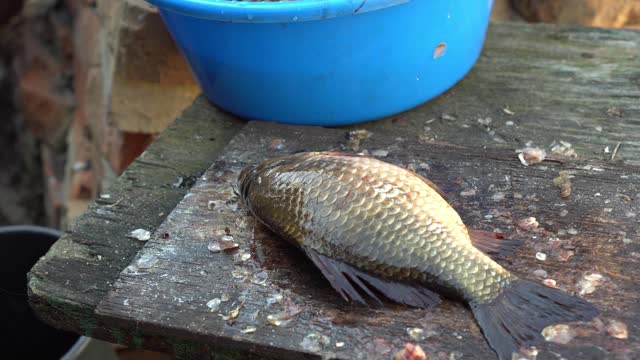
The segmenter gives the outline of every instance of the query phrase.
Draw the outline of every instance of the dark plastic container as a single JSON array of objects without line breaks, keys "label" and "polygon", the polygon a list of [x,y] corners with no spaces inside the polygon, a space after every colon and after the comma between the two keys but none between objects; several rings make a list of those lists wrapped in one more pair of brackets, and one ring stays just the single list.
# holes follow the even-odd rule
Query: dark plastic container
[{"label": "dark plastic container", "polygon": [[28,302],[27,289],[27,274],[33,265],[43,256],[62,233],[54,229],[34,226],[9,226],[0,228],[0,335],[0,357],[6,359],[59,359],[65,355],[79,339],[80,335],[56,329],[40,321],[34,314]]}]

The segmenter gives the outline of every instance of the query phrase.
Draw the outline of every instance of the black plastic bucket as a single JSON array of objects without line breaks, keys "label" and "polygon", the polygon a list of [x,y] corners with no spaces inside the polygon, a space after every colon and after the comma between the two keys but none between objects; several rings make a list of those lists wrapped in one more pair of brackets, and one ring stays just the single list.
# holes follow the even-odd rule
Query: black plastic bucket
[{"label": "black plastic bucket", "polygon": [[0,228],[0,335],[0,353],[2,358],[9,359],[60,359],[79,340],[80,335],[56,329],[42,322],[35,316],[28,303],[27,288],[27,274],[31,268],[48,250],[55,241],[62,235],[61,231],[44,227],[30,226],[9,226]]}]

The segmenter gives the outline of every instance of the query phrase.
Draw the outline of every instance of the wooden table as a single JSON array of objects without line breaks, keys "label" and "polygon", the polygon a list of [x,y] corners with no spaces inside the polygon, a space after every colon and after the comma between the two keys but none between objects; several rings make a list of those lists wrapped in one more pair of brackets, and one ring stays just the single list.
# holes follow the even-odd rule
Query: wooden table
[{"label": "wooden table", "polygon": [[[416,109],[376,122],[341,129],[306,128],[242,121],[225,114],[200,97],[123,174],[34,267],[29,275],[30,300],[38,315],[55,326],[109,341],[164,351],[186,358],[302,358],[319,356],[342,358],[389,358],[412,339],[405,328],[422,328],[427,336],[416,341],[434,358],[489,358],[493,357],[467,309],[449,301],[430,312],[389,305],[379,310],[346,307],[308,262],[251,220],[235,203],[229,185],[242,165],[282,153],[305,150],[354,150],[346,135],[352,129],[366,129],[372,136],[357,146],[388,161],[412,167],[441,186],[468,226],[489,230],[498,229],[524,244],[500,263],[517,273],[533,279],[546,273],[563,290],[583,293],[603,311],[595,322],[571,325],[574,337],[566,346],[548,343],[537,358],[555,358],[554,352],[568,358],[637,358],[640,354],[639,270],[640,245],[640,32],[506,23],[492,23],[483,56],[467,77],[444,95]],[[228,231],[242,247],[233,254],[212,254],[207,249],[207,240]],[[528,145],[543,147],[549,155],[542,163],[524,167],[515,151]],[[286,326],[273,326],[265,321],[267,315],[294,307],[302,311]],[[571,195],[563,198],[554,182],[562,170],[571,176]],[[617,339],[607,330],[614,320],[626,324],[629,339]],[[126,236],[138,227],[154,232],[146,244]],[[209,299],[230,297],[214,312],[205,305]],[[242,302],[241,314],[233,320],[221,318]],[[527,226],[523,220],[534,216],[539,226]],[[152,259],[153,267],[146,269],[139,267],[141,261]],[[597,280],[590,294],[584,278]],[[544,262],[534,255],[539,252],[548,256]],[[252,257],[242,262],[242,253]]]}]

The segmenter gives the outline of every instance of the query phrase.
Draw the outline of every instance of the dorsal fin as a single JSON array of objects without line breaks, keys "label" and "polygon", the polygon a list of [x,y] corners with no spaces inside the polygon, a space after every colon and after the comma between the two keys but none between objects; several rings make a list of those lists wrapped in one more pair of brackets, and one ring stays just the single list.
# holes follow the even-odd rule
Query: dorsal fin
[{"label": "dorsal fin", "polygon": [[436,185],[432,182],[421,175],[417,173],[414,172],[414,175],[421,179],[421,180],[439,194],[443,199],[447,200],[447,195]]}]

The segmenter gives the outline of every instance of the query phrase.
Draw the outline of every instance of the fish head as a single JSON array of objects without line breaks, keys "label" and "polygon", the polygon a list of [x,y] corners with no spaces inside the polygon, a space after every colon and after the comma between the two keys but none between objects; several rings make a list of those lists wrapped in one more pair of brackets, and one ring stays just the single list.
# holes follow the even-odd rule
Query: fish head
[{"label": "fish head", "polygon": [[241,170],[237,180],[237,187],[238,191],[237,194],[242,202],[246,205],[248,204],[249,192],[252,185],[261,183],[261,177],[269,176],[274,171],[278,171],[281,167],[294,162],[293,155],[289,155],[287,156],[279,157],[266,160],[258,164],[254,164],[246,166]]},{"label": "fish head", "polygon": [[250,190],[253,184],[260,184],[262,179],[266,179],[275,172],[284,172],[302,161],[306,159],[322,156],[355,156],[337,152],[299,152],[265,160],[257,164],[248,165],[241,170],[237,180],[237,188],[236,195],[238,195],[242,203],[248,206]]},{"label": "fish head", "polygon": [[259,165],[248,165],[242,169],[238,177],[236,186],[237,190],[234,190],[242,203],[246,206],[248,196],[249,188],[255,177],[256,170]]}]

